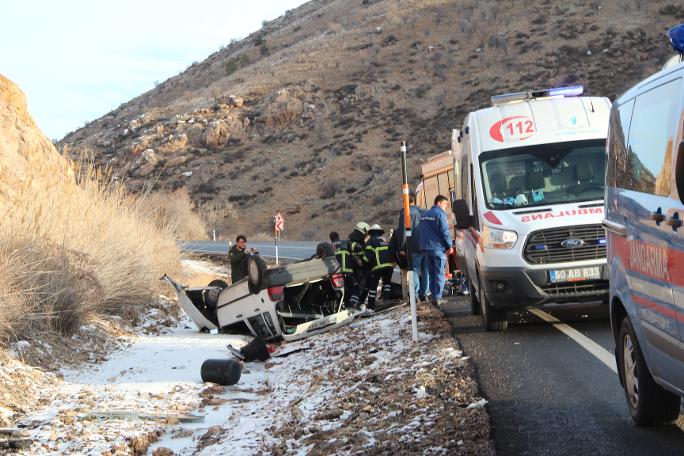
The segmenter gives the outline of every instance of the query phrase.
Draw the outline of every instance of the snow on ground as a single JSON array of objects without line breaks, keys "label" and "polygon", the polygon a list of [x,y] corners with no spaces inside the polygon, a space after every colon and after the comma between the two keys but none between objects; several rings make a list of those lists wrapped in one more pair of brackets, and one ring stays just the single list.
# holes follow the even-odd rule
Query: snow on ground
[{"label": "snow on ground", "polygon": [[419,311],[421,337],[418,342],[411,341],[407,307],[355,322],[339,330],[280,346],[277,355],[304,349],[287,357],[275,357],[266,362],[245,363],[239,384],[225,387],[201,382],[200,367],[205,359],[230,357],[226,344],[240,347],[250,340],[249,336],[200,333],[186,318],[169,328],[167,319],[161,330],[153,325],[158,310],[152,309],[142,326],[146,333],[130,336],[105,362],[62,371],[63,382],[56,381],[44,392],[49,404],[19,423],[34,441],[32,448],[20,454],[184,455],[321,454],[344,454],[362,452],[393,454],[492,454],[487,417],[468,362],[450,335],[451,329],[435,308],[423,306]]},{"label": "snow on ground", "polygon": [[180,260],[181,266],[184,270],[196,273],[211,275],[211,274],[222,275],[230,275],[230,269],[228,265],[218,265],[215,263],[205,260],[188,258],[184,258]]}]

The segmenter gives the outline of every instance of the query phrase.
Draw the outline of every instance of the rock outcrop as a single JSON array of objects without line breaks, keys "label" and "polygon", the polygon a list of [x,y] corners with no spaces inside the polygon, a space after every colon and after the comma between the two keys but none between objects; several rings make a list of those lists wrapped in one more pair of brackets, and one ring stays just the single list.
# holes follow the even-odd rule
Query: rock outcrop
[{"label": "rock outcrop", "polygon": [[[38,181],[47,186],[51,179],[62,179],[67,174],[71,172],[67,162],[57,151],[52,143],[38,128],[28,112],[25,95],[17,86],[4,76],[0,75],[0,198],[5,201],[13,196],[17,188],[24,185],[38,185]],[[38,175],[42,176],[40,180],[34,179]]]}]

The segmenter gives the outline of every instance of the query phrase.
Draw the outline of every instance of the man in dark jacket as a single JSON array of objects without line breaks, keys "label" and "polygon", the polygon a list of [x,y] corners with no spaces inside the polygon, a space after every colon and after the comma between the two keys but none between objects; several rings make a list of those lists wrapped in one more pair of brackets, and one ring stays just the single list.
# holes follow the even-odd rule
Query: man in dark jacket
[{"label": "man in dark jacket", "polygon": [[353,275],[354,271],[352,263],[352,258],[349,245],[349,241],[340,239],[339,233],[333,231],[330,234],[330,240],[335,252],[335,255],[340,265],[340,269],[339,272],[344,275],[345,292],[344,299],[345,304],[349,304],[352,292],[354,288],[355,280]]},{"label": "man in dark jacket", "polygon": [[391,280],[394,267],[390,257],[388,242],[382,237],[384,230],[377,224],[373,224],[368,232],[370,236],[366,244],[364,251],[365,260],[370,270],[368,281],[368,301],[367,308],[373,310],[375,306],[377,290],[380,280],[383,283],[382,296],[383,301],[388,300],[391,292]]},{"label": "man in dark jacket", "polygon": [[437,195],[432,208],[421,215],[417,229],[419,236],[419,248],[424,253],[428,268],[430,289],[433,303],[439,305],[443,303],[442,298],[445,281],[446,255],[452,252],[452,238],[450,233],[448,219],[446,211],[449,206],[449,199],[442,195]]},{"label": "man in dark jacket", "polygon": [[[415,294],[421,301],[425,301],[429,288],[429,282],[427,266],[427,262],[424,255],[420,250],[419,246],[417,225],[420,223],[420,217],[425,210],[416,205],[416,195],[412,190],[409,195],[411,227],[412,231],[411,243],[412,261],[412,267],[414,279],[414,286]],[[399,215],[399,222],[396,230],[399,234],[399,245],[394,247],[398,254],[398,264],[402,270],[402,279],[407,272],[406,261],[407,250],[404,217],[404,209],[402,208]],[[405,290],[405,299],[408,290]]]},{"label": "man in dark jacket", "polygon": [[367,290],[366,286],[369,273],[369,269],[364,254],[365,244],[370,226],[364,222],[359,222],[348,238],[349,251],[351,256],[354,282],[351,293],[349,304],[359,309],[365,300],[367,294]]},{"label": "man in dark jacket", "polygon": [[248,275],[248,261],[249,253],[253,253],[257,252],[252,248],[248,253],[247,246],[247,238],[243,235],[238,235],[234,244],[229,251],[229,255],[231,268],[231,277],[232,283],[235,283]]}]

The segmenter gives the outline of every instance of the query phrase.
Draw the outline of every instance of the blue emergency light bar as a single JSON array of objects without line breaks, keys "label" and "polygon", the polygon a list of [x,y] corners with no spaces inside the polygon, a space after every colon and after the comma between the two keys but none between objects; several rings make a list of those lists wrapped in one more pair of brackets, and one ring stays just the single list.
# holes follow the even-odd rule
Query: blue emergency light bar
[{"label": "blue emergency light bar", "polygon": [[680,24],[671,28],[667,31],[667,35],[669,38],[673,48],[680,54],[684,54],[684,24]]},{"label": "blue emergency light bar", "polygon": [[563,96],[564,97],[569,97],[578,96],[582,94],[584,90],[583,86],[579,85],[575,86],[572,86],[529,91],[504,94],[492,96],[491,99],[493,106],[516,101],[523,101],[537,98]]}]

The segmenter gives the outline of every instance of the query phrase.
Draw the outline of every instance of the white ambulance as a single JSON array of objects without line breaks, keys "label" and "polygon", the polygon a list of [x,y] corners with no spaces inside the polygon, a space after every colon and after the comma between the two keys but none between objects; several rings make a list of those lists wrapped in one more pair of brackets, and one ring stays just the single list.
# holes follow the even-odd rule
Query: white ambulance
[{"label": "white ambulance", "polygon": [[580,97],[584,89],[580,86],[499,95],[491,98],[493,106],[468,113],[452,148],[460,153],[455,157],[459,178],[453,208],[458,229],[462,231],[465,239],[463,253],[471,291],[472,314],[480,313],[486,330],[504,330],[508,324],[508,313],[513,310],[548,304],[607,302],[609,288],[606,261],[606,235],[601,223],[604,216],[604,180],[606,165],[605,146],[610,108],[609,99],[596,97]]}]

